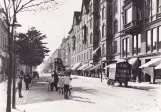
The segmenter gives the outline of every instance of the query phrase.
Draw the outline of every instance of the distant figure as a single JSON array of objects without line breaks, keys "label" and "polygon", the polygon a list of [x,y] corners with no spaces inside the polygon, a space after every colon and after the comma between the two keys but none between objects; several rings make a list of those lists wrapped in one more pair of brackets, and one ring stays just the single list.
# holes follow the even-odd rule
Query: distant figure
[{"label": "distant figure", "polygon": [[64,84],[64,78],[62,73],[61,75],[60,73],[58,82],[57,86],[60,94],[61,92],[63,95],[64,91],[63,92]]},{"label": "distant figure", "polygon": [[50,85],[50,90],[53,91],[54,81],[54,74],[51,74]]},{"label": "distant figure", "polygon": [[18,86],[19,98],[22,98],[23,97],[21,93],[22,87],[22,82],[23,76],[21,74],[19,77]]},{"label": "distant figure", "polygon": [[54,71],[54,86],[57,92],[58,88],[57,86],[59,78],[58,77],[58,73],[57,75],[56,71]]},{"label": "distant figure", "polygon": [[24,77],[24,81],[26,86],[26,90],[29,90],[29,84],[30,84],[32,79],[30,75],[29,74],[28,72]]}]

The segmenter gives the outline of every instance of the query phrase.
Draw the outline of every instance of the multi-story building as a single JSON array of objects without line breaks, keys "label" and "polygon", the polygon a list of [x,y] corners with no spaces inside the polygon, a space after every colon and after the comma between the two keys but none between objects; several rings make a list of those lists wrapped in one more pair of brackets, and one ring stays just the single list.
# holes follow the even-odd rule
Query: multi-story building
[{"label": "multi-story building", "polygon": [[110,63],[119,62],[117,61],[127,60],[132,66],[132,72],[133,76],[138,78],[143,81],[153,81],[155,74],[161,74],[161,70],[154,70],[154,67],[160,63],[161,63],[161,38],[160,34],[161,30],[161,0],[82,0],[82,6],[80,12],[74,12],[72,28],[69,32],[69,39],[68,39],[70,47],[70,61],[72,66],[71,69],[76,70],[82,70],[95,71],[95,73],[99,74],[101,70],[105,67],[107,70],[106,64],[109,68]]},{"label": "multi-story building", "polygon": [[4,78],[4,75],[7,69],[7,64],[8,60],[7,62],[8,56],[8,51],[7,53],[8,49],[7,48],[8,44],[8,40],[7,35],[8,35],[7,31],[7,27],[2,18],[0,18],[0,74],[1,76],[0,77],[3,78]]},{"label": "multi-story building", "polygon": [[[139,74],[141,80],[141,74],[144,74],[142,78],[145,81],[149,81],[153,82],[153,80],[155,75],[154,70],[154,65],[150,67],[150,64],[145,67],[145,63],[150,62],[151,63],[155,63],[155,60],[160,61],[161,57],[161,38],[160,34],[161,30],[161,0],[125,0],[122,4],[123,25],[123,29],[121,33],[121,58],[128,59],[132,59],[136,58],[138,61],[138,66],[142,66],[139,68],[143,68],[145,69],[141,69],[135,74]],[[155,71],[157,73],[161,73],[161,71]]]},{"label": "multi-story building", "polygon": [[60,47],[61,51],[61,58],[63,62],[63,65],[67,68],[71,67],[70,66],[70,48],[69,37],[65,38],[62,40],[62,43]]}]

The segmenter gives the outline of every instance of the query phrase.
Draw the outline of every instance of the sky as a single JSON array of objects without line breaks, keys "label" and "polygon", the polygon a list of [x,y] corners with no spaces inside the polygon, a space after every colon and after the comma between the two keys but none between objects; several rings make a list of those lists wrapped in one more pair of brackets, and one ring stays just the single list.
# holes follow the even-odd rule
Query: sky
[{"label": "sky", "polygon": [[[47,39],[44,40],[49,44],[46,45],[50,50],[49,56],[60,46],[63,38],[68,36],[68,32],[70,31],[72,24],[74,11],[79,11],[81,10],[82,0],[64,0],[63,5],[59,6],[58,9],[52,10],[54,11],[49,11],[33,12],[25,12],[19,13],[17,17],[18,21],[18,23],[22,25],[22,27],[17,28],[18,33],[19,32],[23,32],[23,33],[27,32],[28,29],[32,27],[36,27],[36,29],[40,31],[44,34],[46,34],[47,38]],[[48,56],[44,59],[47,60]]]}]

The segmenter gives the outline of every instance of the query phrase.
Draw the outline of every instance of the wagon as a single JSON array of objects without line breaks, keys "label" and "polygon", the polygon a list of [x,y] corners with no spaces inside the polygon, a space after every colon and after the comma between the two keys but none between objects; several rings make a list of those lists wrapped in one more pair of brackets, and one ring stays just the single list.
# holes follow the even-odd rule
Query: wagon
[{"label": "wagon", "polygon": [[123,82],[124,83],[126,88],[128,85],[128,81],[130,81],[131,75],[131,65],[127,62],[120,62],[118,63],[114,63],[109,65],[108,68],[109,72],[109,76],[107,82],[108,85],[114,85],[116,81],[117,82],[120,84],[121,87]]}]

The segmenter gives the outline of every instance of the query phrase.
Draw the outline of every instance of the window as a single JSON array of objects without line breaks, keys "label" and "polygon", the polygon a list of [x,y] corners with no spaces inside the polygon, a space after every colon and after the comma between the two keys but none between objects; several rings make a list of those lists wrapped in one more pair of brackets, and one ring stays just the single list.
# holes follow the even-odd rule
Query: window
[{"label": "window", "polygon": [[92,18],[90,21],[90,29],[92,29]]},{"label": "window", "polygon": [[161,13],[161,0],[157,0],[157,13]]},{"label": "window", "polygon": [[129,54],[129,49],[130,51],[129,44],[129,38],[125,38],[127,39],[123,39],[123,56],[126,56],[126,58]]},{"label": "window", "polygon": [[101,33],[99,29],[98,34],[98,42],[102,41],[101,40]]},{"label": "window", "polygon": [[153,49],[151,50],[156,50],[157,48],[157,28],[155,28],[152,30],[153,36],[152,40],[153,38],[152,42],[153,40]]},{"label": "window", "polygon": [[102,48],[102,56],[106,55],[105,54],[105,45],[103,43]]},{"label": "window", "polygon": [[105,25],[103,23],[102,30],[102,39],[105,35]]},{"label": "window", "polygon": [[146,37],[147,45],[147,52],[151,50],[151,30],[147,31],[147,39]]},{"label": "window", "polygon": [[117,33],[118,31],[118,24],[117,19],[114,23],[114,33]]},{"label": "window", "polygon": [[130,45],[129,41],[130,43],[129,38],[127,38],[127,46],[126,44],[127,48],[127,55],[129,55],[130,48],[129,45]]},{"label": "window", "polygon": [[126,10],[126,16],[125,14],[126,18],[126,24],[130,23],[132,20],[132,8],[130,8]]},{"label": "window", "polygon": [[136,55],[137,53],[137,38],[136,34],[133,38],[133,54]]},{"label": "window", "polygon": [[113,52],[114,54],[117,53],[117,41],[114,41],[113,46]]},{"label": "window", "polygon": [[92,13],[92,3],[90,6],[90,13]]},{"label": "window", "polygon": [[105,17],[105,7],[103,5],[102,14],[102,19],[106,18]]},{"label": "window", "polygon": [[158,31],[158,49],[161,49],[161,26],[159,26]]},{"label": "window", "polygon": [[91,60],[93,57],[92,52],[92,48],[90,54]]},{"label": "window", "polygon": [[86,25],[86,37],[88,34],[88,27]]},{"label": "window", "polygon": [[93,42],[93,36],[91,32],[90,37],[90,44],[94,43]]},{"label": "window", "polygon": [[114,7],[114,14],[116,14],[118,9],[118,2],[119,1],[115,0]]},{"label": "window", "polygon": [[133,55],[136,55],[141,52],[141,34],[137,34],[139,35],[134,35],[133,38]]},{"label": "window", "polygon": [[141,53],[141,34],[139,34],[138,37],[138,53]]}]

